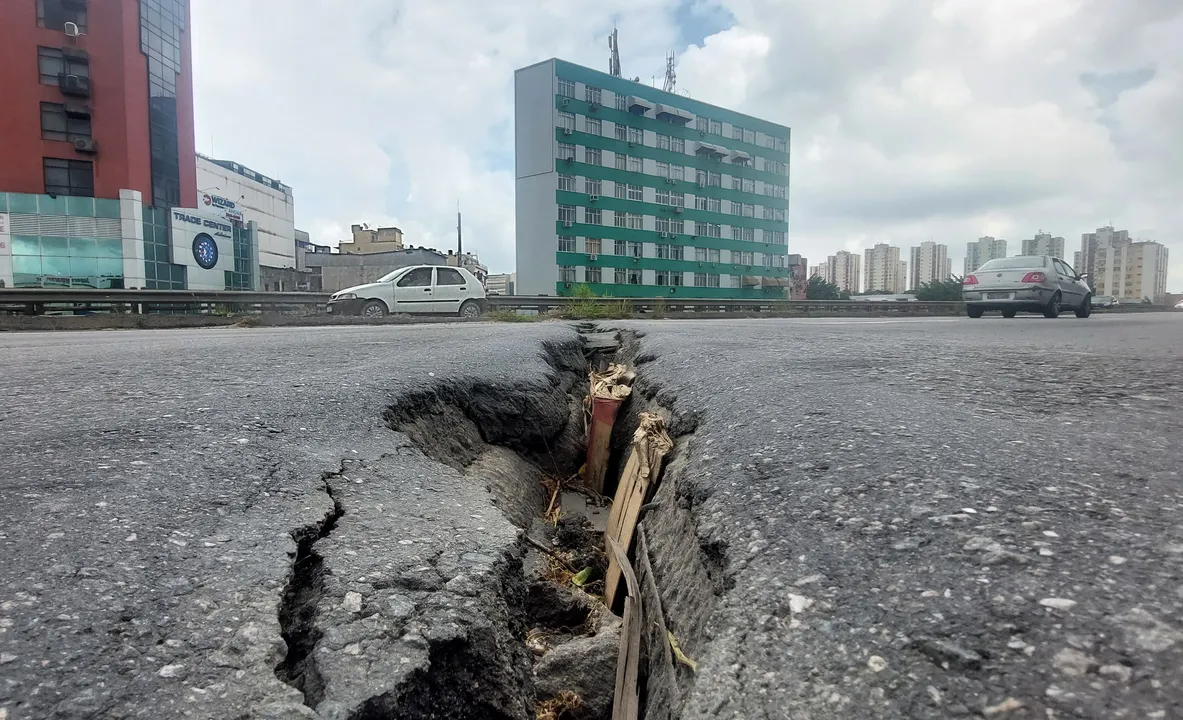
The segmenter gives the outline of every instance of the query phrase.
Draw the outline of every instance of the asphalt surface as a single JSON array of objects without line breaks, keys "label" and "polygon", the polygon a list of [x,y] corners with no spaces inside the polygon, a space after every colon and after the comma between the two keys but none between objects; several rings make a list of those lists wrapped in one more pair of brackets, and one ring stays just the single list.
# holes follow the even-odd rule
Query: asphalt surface
[{"label": "asphalt surface", "polygon": [[[322,717],[341,717],[365,698],[387,692],[427,663],[427,637],[447,632],[456,612],[473,615],[471,585],[516,541],[515,530],[490,504],[485,490],[419,453],[383,423],[382,411],[398,397],[452,378],[476,378],[489,383],[550,382],[540,347],[544,341],[577,342],[574,330],[562,325],[517,326],[485,324],[366,328],[164,330],[0,335],[0,555],[0,719],[313,717],[297,690],[276,678],[275,668],[285,655],[277,613],[295,550],[291,531],[321,522],[332,509],[321,478],[332,472],[347,512],[321,550],[336,572],[318,611],[341,632],[326,632],[321,670],[327,681]],[[469,587],[408,591],[388,576],[427,571],[467,577]],[[378,638],[372,645],[358,645],[368,634]]]},{"label": "asphalt surface", "polygon": [[[673,411],[697,416],[677,505],[694,507],[700,548],[725,563],[726,582],[699,625],[692,621],[700,609],[667,592],[666,616],[699,671],[685,685],[683,718],[938,718],[970,716],[1017,718],[1183,718],[1183,357],[1183,313],[1048,320],[1037,317],[884,321],[656,322],[625,324],[645,334],[640,349],[655,359],[640,368]],[[658,508],[644,521],[658,528],[669,505]]]},{"label": "asphalt surface", "polygon": [[[725,571],[720,593],[703,601],[704,621],[688,633],[672,602],[668,620],[699,671],[682,676],[681,718],[938,718],[971,715],[1011,718],[1183,717],[1183,529],[1180,497],[1183,313],[1090,318],[676,321],[618,323],[642,334],[643,375],[674,412],[696,416],[697,430],[681,440],[698,542]],[[0,718],[316,717],[274,672],[286,653],[277,616],[296,550],[292,530],[321,523],[334,510],[322,478],[343,482],[346,511],[323,546],[324,561],[337,569],[319,612],[334,628],[325,636],[323,717],[347,717],[360,699],[389,692],[428,663],[427,641],[479,613],[479,582],[514,543],[514,531],[480,487],[421,454],[382,423],[382,410],[405,395],[457,377],[495,384],[549,383],[542,342],[574,342],[573,329],[557,324],[41,333],[0,335],[0,552]],[[406,593],[374,577],[430,574]]]}]

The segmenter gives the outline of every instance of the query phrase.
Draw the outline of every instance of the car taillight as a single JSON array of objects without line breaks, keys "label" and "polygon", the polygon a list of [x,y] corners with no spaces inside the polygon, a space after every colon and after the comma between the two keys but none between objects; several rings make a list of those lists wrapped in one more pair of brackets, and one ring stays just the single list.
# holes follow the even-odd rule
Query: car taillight
[{"label": "car taillight", "polygon": [[975,285],[979,283],[975,276],[971,274],[972,275],[967,275],[963,281],[963,285]]},{"label": "car taillight", "polygon": [[1029,272],[1022,279],[1021,283],[1042,283],[1046,281],[1046,275],[1042,272]]}]

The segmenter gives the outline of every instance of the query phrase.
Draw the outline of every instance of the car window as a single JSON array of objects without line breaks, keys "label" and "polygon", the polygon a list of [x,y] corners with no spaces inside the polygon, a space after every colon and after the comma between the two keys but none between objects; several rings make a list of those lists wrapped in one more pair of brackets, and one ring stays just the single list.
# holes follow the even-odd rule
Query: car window
[{"label": "car window", "polygon": [[437,285],[466,285],[465,278],[456,270],[448,268],[437,268]]},{"label": "car window", "polygon": [[409,272],[396,284],[400,287],[430,287],[432,282],[432,268],[418,268]]},{"label": "car window", "polygon": [[1046,258],[1041,256],[1022,256],[1024,257],[1003,258],[999,258],[991,260],[982,265],[978,270],[1024,269],[1029,268],[1040,268],[1047,267]]},{"label": "car window", "polygon": [[1077,277],[1076,271],[1069,265],[1063,261],[1057,261],[1060,267],[1062,272],[1073,278]]}]

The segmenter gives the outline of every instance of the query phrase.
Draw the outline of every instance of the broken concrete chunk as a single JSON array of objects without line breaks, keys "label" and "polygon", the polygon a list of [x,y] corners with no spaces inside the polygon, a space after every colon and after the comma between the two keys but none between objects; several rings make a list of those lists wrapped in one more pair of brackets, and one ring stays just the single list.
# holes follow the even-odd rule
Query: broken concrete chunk
[{"label": "broken concrete chunk", "polygon": [[602,628],[596,636],[579,638],[554,648],[540,658],[534,670],[535,683],[538,699],[545,700],[553,698],[565,691],[573,692],[582,699],[581,716],[591,720],[607,720],[610,716],[615,686],[616,666],[620,633],[619,625]]}]

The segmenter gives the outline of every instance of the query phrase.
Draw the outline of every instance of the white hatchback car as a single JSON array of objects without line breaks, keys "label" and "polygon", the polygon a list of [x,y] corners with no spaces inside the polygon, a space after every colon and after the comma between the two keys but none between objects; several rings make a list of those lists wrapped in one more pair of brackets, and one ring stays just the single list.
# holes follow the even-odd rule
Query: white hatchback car
[{"label": "white hatchback car", "polygon": [[466,318],[478,318],[485,309],[485,289],[479,280],[466,269],[447,266],[412,266],[395,270],[374,282],[344,289],[332,295],[327,312],[334,314],[380,317],[390,314],[451,314]]}]

